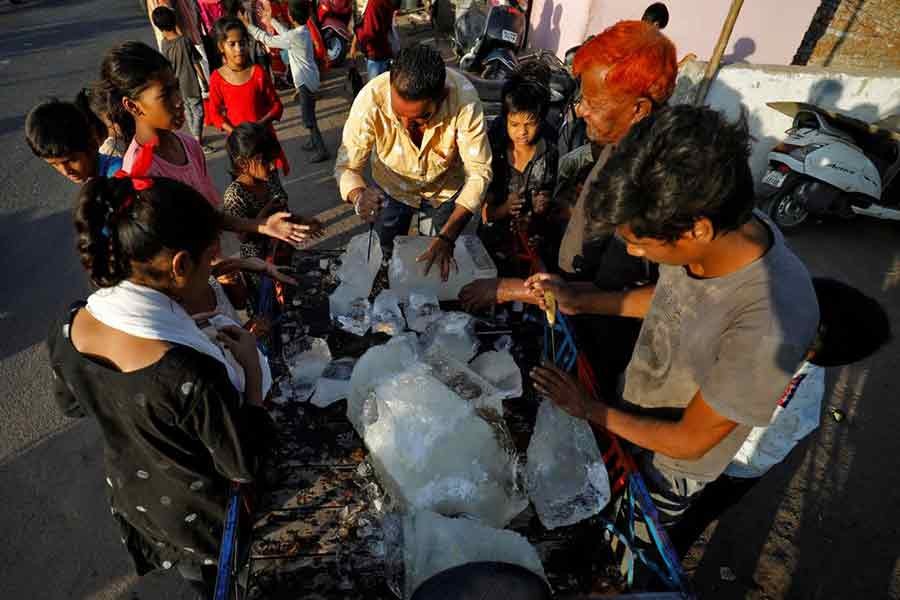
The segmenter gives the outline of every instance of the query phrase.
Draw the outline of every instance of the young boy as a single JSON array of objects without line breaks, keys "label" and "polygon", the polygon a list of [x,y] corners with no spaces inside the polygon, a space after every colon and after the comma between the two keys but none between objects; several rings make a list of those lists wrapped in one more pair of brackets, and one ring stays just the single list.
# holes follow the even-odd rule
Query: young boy
[{"label": "young boy", "polygon": [[27,116],[25,126],[26,140],[33,153],[74,183],[82,184],[92,177],[97,176],[111,177],[122,167],[122,158],[99,153],[101,141],[88,116],[74,103],[51,99],[34,107]]},{"label": "young boy", "polygon": [[179,83],[179,87],[184,105],[188,129],[201,145],[205,154],[209,154],[213,151],[211,147],[203,145],[204,112],[202,95],[204,90],[208,90],[208,83],[200,63],[203,58],[187,38],[177,33],[175,12],[168,7],[160,6],[152,12],[152,22],[164,34],[160,49],[172,65]]},{"label": "young boy", "polygon": [[270,7],[259,15],[265,25],[271,24],[278,33],[275,37],[254,25],[245,11],[239,15],[253,38],[270,48],[287,49],[293,79],[299,99],[303,122],[309,131],[309,138],[302,148],[307,151],[312,151],[311,163],[323,162],[330,157],[318,127],[315,111],[315,95],[320,85],[319,72],[316,63],[311,35],[305,24],[309,17],[309,3],[305,0],[288,0],[288,19],[292,28],[287,28],[277,20],[272,19]]}]

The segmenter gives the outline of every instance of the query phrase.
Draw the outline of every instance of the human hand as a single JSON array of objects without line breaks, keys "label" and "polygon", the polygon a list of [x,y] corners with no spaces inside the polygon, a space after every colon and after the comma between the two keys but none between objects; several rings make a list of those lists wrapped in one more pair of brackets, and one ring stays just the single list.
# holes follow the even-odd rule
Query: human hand
[{"label": "human hand", "polygon": [[498,212],[497,218],[500,219],[510,216],[514,218],[519,216],[524,205],[524,198],[516,192],[509,192],[506,201],[501,206]]},{"label": "human hand", "polygon": [[242,7],[237,13],[238,18],[243,22],[246,27],[252,24],[251,20],[247,12]]},{"label": "human hand", "polygon": [[458,271],[458,266],[453,255],[454,248],[455,244],[442,237],[436,237],[432,241],[427,250],[416,259],[416,262],[426,262],[425,275],[427,276],[435,262],[439,263],[442,282],[449,279],[451,267]]},{"label": "human hand", "polygon": [[264,273],[275,280],[290,285],[298,285],[297,280],[283,272],[289,267],[281,267],[257,257],[249,257],[242,260],[241,269],[244,270]]},{"label": "human hand", "polygon": [[218,340],[224,344],[232,354],[247,374],[261,372],[255,336],[247,330],[237,326],[226,326],[219,330],[217,336]]},{"label": "human hand", "polygon": [[578,313],[577,300],[577,295],[570,285],[559,276],[545,273],[537,273],[526,280],[525,285],[536,299],[538,304],[542,310],[547,310],[545,299],[545,292],[551,292],[556,299],[558,308],[563,314],[572,315]]},{"label": "human hand", "polygon": [[351,192],[351,198],[356,214],[365,222],[370,223],[374,223],[377,219],[381,211],[384,200],[384,194],[378,190],[366,187],[362,189],[353,196],[353,192]]},{"label": "human hand", "polygon": [[459,295],[459,299],[465,311],[470,312],[486,308],[497,304],[500,279],[494,278],[492,279],[482,279],[476,280],[468,284],[461,289]]},{"label": "human hand", "polygon": [[533,200],[533,205],[534,213],[540,215],[545,213],[548,209],[551,201],[551,197],[549,193],[545,191],[543,191],[534,195]]},{"label": "human hand", "polygon": [[530,373],[535,389],[569,414],[578,418],[587,419],[589,413],[604,405],[591,397],[573,376],[547,361],[543,361],[541,366],[535,367]]},{"label": "human hand", "polygon": [[260,8],[260,12],[259,17],[261,22],[267,26],[271,23],[272,15],[271,2],[263,2],[259,4]]},{"label": "human hand", "polygon": [[315,225],[311,225],[307,223],[296,223],[296,217],[292,216],[290,212],[282,211],[274,214],[268,217],[260,228],[260,233],[288,243],[296,247],[302,243],[316,236],[317,232],[321,231],[321,224]]}]

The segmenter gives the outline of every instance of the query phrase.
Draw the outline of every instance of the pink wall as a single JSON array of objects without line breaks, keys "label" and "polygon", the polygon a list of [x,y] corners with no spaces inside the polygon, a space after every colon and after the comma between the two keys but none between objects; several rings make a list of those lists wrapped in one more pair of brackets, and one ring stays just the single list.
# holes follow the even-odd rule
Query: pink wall
[{"label": "pink wall", "polygon": [[[724,59],[729,62],[743,61],[759,64],[786,65],[790,63],[821,0],[750,0],[745,2],[731,37]],[[566,49],[579,43],[589,34],[597,33],[622,19],[639,19],[650,1],[638,2],[631,0],[535,0],[532,12],[530,46],[550,49],[562,55]],[[701,60],[707,60],[712,52],[731,2],[727,0],[667,0],[666,4],[670,14],[670,21],[664,31],[676,45],[679,57],[692,52]]]}]

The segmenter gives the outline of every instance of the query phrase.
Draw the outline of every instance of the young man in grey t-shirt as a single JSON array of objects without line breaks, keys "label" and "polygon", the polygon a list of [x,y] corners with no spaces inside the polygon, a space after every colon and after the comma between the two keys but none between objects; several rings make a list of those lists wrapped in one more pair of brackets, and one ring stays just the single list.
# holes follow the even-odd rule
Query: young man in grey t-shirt
[{"label": "young man in grey t-shirt", "polygon": [[623,292],[604,292],[542,273],[526,282],[539,297],[552,290],[563,313],[611,314],[644,319],[640,335],[625,377],[622,399],[589,399],[573,377],[550,365],[532,372],[536,389],[568,411],[604,427],[636,446],[638,462],[665,524],[675,522],[706,483],[719,478],[753,427],[767,425],[782,393],[815,337],[820,315],[808,270],[786,245],[779,231],[754,210],[753,182],[748,163],[750,151],[746,120],[732,125],[712,109],[678,105],[657,112],[632,127],[593,186],[586,205],[588,236],[612,226],[631,254],[661,264],[658,284]]}]

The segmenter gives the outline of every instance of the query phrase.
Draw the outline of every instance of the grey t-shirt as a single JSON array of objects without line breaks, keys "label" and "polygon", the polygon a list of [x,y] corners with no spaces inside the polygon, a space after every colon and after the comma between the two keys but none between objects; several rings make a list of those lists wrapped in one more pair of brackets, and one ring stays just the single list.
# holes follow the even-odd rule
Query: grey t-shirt
[{"label": "grey t-shirt", "polygon": [[656,453],[652,465],[665,474],[703,481],[715,480],[731,461],[753,426],[767,425],[778,401],[814,339],[819,320],[818,305],[810,276],[803,264],[785,244],[781,233],[758,213],[756,217],[766,224],[774,241],[764,256],[738,271],[722,277],[702,279],[691,276],[684,267],[661,265],[659,279],[626,375],[623,399],[641,412],[667,418],[677,418],[700,389],[705,402],[724,417],[739,424],[729,435],[698,460],[678,460]]},{"label": "grey t-shirt", "polygon": [[172,65],[179,83],[181,95],[185,98],[200,98],[202,94],[194,64],[203,58],[186,37],[180,36],[172,40],[162,39],[162,52]]}]

